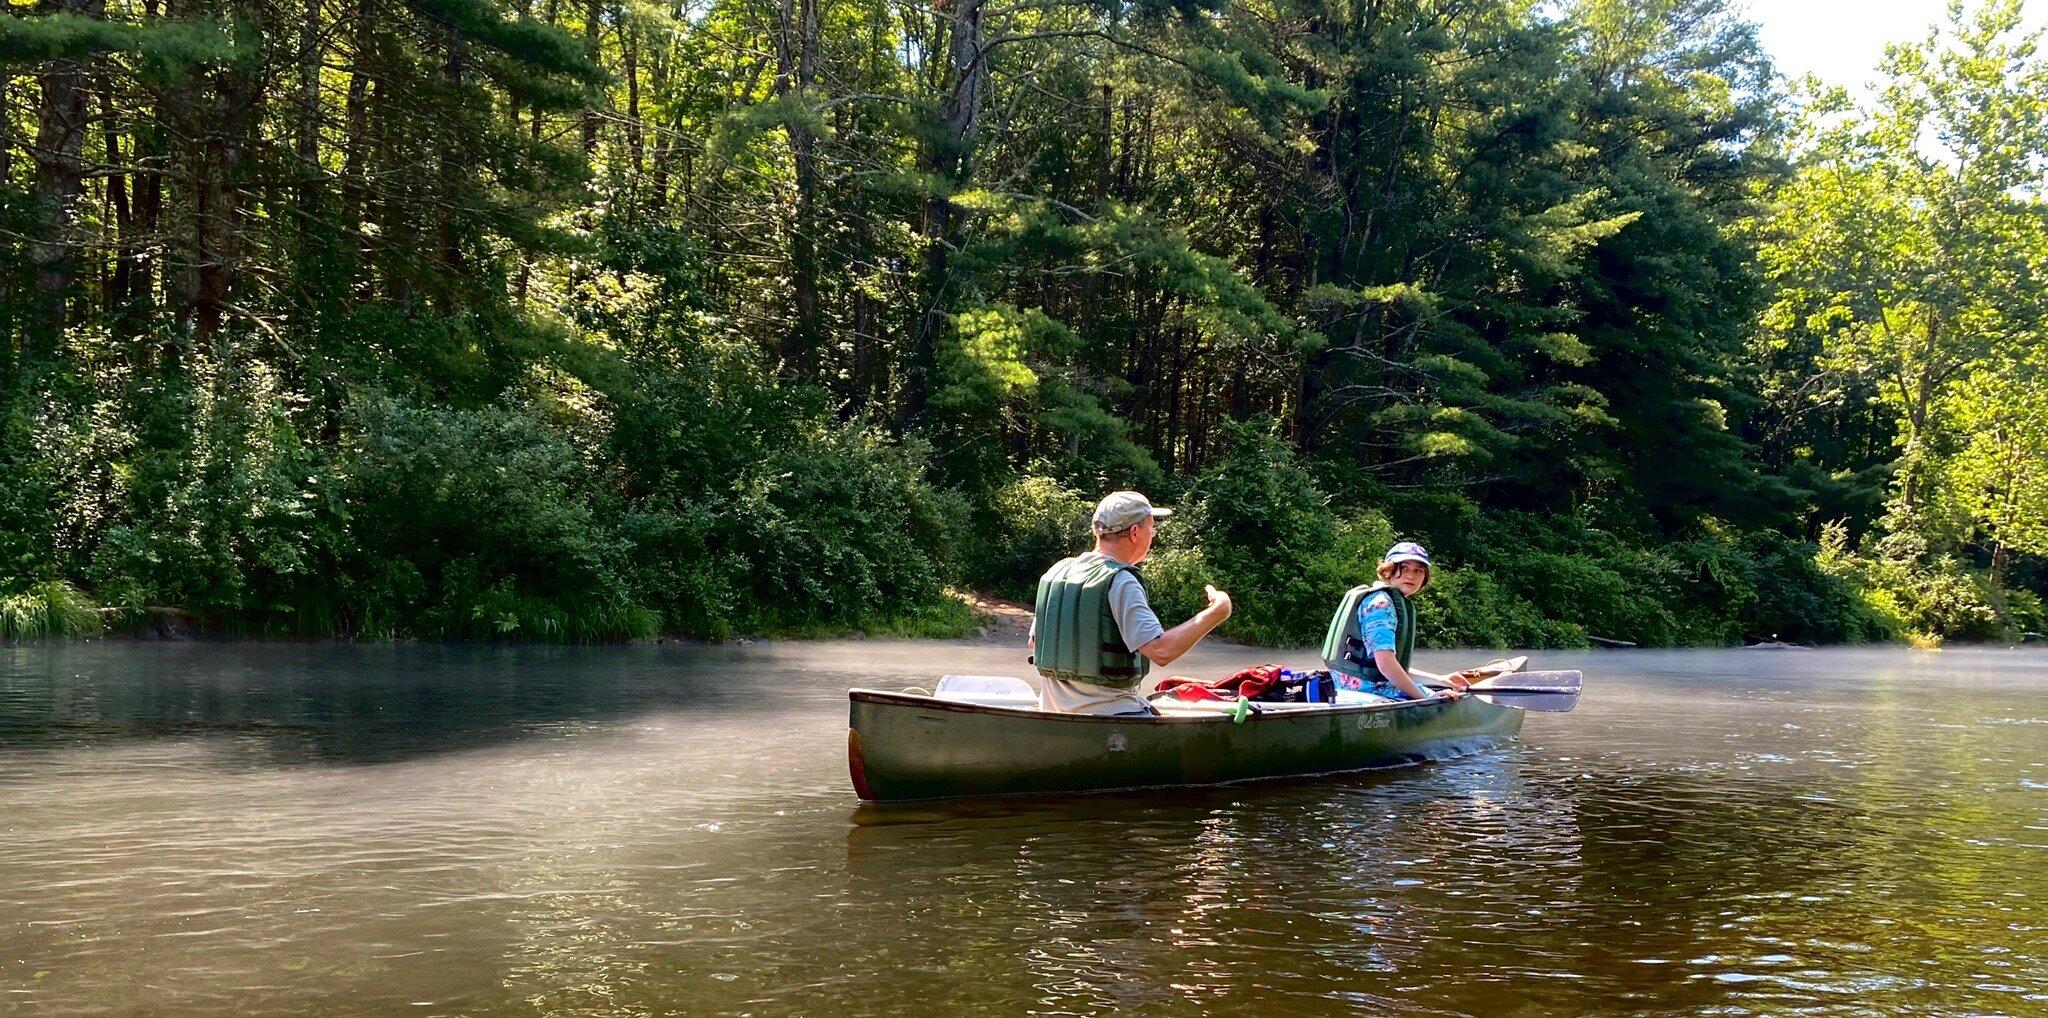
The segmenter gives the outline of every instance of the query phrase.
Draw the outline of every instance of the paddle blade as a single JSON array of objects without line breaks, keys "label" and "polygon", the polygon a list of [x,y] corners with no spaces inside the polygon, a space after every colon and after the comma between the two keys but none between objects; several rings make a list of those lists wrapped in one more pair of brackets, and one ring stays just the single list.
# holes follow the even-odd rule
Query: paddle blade
[{"label": "paddle blade", "polygon": [[1501,675],[1480,680],[1472,683],[1470,688],[1476,691],[1535,691],[1577,694],[1583,685],[1583,672],[1575,670],[1520,672]]},{"label": "paddle blade", "polygon": [[1583,674],[1578,671],[1543,671],[1507,674],[1473,683],[1470,689],[1472,694],[1489,703],[1537,712],[1568,712],[1575,708],[1582,688]]}]

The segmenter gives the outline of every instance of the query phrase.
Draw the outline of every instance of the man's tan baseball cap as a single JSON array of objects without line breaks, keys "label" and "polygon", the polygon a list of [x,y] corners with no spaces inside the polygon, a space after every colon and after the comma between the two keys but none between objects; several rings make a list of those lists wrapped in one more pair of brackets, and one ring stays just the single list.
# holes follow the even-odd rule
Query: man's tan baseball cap
[{"label": "man's tan baseball cap", "polygon": [[1172,515],[1172,509],[1154,507],[1144,495],[1134,491],[1118,491],[1105,496],[1097,506],[1092,519],[1093,529],[1100,532],[1112,533],[1126,529],[1137,524],[1146,518],[1163,518]]}]

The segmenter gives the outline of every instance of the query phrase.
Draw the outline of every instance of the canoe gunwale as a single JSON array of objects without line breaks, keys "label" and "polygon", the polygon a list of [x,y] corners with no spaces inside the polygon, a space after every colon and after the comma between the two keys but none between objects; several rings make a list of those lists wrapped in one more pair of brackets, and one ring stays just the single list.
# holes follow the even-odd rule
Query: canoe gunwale
[{"label": "canoe gunwale", "polygon": [[[1157,725],[1234,723],[1234,715],[1220,712],[1210,716],[1194,715],[1093,715],[1050,712],[1033,708],[1001,707],[963,702],[916,694],[855,687],[848,692],[850,701],[966,713],[1073,723],[1152,726]],[[1266,711],[1248,716],[1245,721],[1305,717],[1318,718],[1414,709],[1454,702],[1438,698],[1416,701],[1392,701],[1380,704],[1334,705],[1321,709],[1299,709]]]}]

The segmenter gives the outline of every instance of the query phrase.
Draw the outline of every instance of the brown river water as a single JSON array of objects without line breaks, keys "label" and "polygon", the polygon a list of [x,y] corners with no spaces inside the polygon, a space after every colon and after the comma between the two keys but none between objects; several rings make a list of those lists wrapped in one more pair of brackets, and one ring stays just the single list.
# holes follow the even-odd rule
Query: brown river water
[{"label": "brown river water", "polygon": [[[1530,714],[1519,741],[1455,760],[1360,775],[1199,790],[861,809],[845,777],[845,689],[925,684],[940,671],[1022,673],[1016,649],[972,644],[871,642],[599,648],[107,643],[0,647],[0,1014],[1089,1014],[1115,1010],[1159,1014],[2048,1014],[2048,652],[2021,650],[1624,651],[1539,654],[1533,666],[1585,669],[1588,692],[1575,714]],[[1307,654],[1223,648],[1201,650],[1176,671],[1207,676],[1259,660],[1306,661]],[[1490,656],[1423,654],[1425,668]]]}]

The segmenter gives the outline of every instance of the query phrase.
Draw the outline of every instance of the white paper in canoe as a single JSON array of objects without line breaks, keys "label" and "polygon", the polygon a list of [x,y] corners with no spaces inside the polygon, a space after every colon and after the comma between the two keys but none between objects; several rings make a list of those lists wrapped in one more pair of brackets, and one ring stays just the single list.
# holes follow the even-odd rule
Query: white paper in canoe
[{"label": "white paper in canoe", "polygon": [[1023,679],[1009,676],[979,675],[949,675],[942,677],[933,692],[934,698],[984,706],[1036,709],[1040,703],[1036,689]]}]

